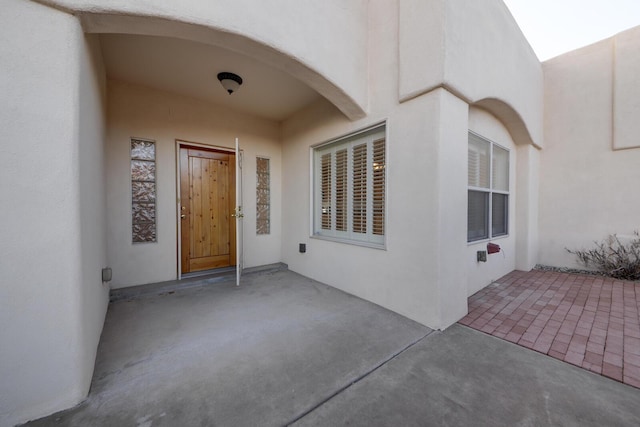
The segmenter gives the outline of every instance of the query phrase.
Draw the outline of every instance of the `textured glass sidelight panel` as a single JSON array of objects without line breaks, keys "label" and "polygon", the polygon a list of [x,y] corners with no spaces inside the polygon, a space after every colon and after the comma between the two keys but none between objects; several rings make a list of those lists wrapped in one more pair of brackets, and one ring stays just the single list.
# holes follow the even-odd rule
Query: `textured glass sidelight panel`
[{"label": "textured glass sidelight panel", "polygon": [[256,230],[257,234],[270,234],[270,163],[269,159],[258,157],[256,165],[257,176],[256,195]]},{"label": "textured glass sidelight panel", "polygon": [[147,141],[132,139],[131,142],[131,159],[148,160],[155,161],[155,143],[151,141]]},{"label": "textured glass sidelight panel", "polygon": [[151,202],[155,201],[156,196],[155,189],[155,183],[151,182],[142,182],[132,181],[132,200],[135,202]]},{"label": "textured glass sidelight panel", "polygon": [[257,184],[258,188],[269,188],[269,175],[267,174],[262,173],[258,173],[257,178],[258,180]]},{"label": "textured glass sidelight panel", "polygon": [[132,229],[132,241],[135,243],[156,242],[156,228],[155,223],[151,224],[133,224]]},{"label": "textured glass sidelight panel", "polygon": [[155,203],[138,203],[134,202],[132,205],[132,217],[133,223],[155,223],[156,218],[156,214]]},{"label": "textured glass sidelight panel", "polygon": [[267,205],[268,207],[270,200],[270,193],[269,189],[259,188],[257,188],[257,204],[260,205]]},{"label": "textured glass sidelight panel", "polygon": [[270,234],[270,224],[268,220],[259,220],[257,226],[257,234]]},{"label": "textured glass sidelight panel", "polygon": [[260,174],[269,174],[269,159],[263,158],[257,158],[257,173]]},{"label": "textured glass sidelight panel", "polygon": [[148,181],[152,182],[155,181],[155,162],[150,161],[136,160],[131,160],[131,171],[132,181]]},{"label": "textured glass sidelight panel", "polygon": [[156,220],[156,185],[155,142],[133,139],[131,139],[131,164],[130,168],[131,174],[132,208],[132,242],[137,243],[156,242],[157,235]]},{"label": "textured glass sidelight panel", "polygon": [[269,210],[269,206],[265,205],[259,205],[258,208],[258,215],[260,216],[264,214],[268,214]]},{"label": "textured glass sidelight panel", "polygon": [[262,205],[257,207],[258,216],[257,227],[257,234],[270,234],[270,221],[268,220],[269,210],[269,206]]}]

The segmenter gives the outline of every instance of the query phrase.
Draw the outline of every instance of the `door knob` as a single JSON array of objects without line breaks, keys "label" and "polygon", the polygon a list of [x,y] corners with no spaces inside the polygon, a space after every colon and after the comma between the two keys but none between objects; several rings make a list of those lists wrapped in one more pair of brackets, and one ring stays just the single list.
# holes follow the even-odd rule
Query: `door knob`
[{"label": "door knob", "polygon": [[185,213],[184,215],[183,213],[180,217],[182,218],[180,219],[185,219],[186,217]]}]

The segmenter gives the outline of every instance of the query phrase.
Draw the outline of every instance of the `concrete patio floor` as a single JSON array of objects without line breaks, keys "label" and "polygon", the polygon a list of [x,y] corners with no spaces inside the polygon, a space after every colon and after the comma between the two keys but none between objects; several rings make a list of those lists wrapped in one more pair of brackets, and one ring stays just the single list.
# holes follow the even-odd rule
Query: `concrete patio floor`
[{"label": "concrete patio floor", "polygon": [[475,426],[552,425],[606,426],[640,425],[639,390],[457,324],[443,332],[434,331],[380,307],[291,272],[282,270],[246,275],[239,289],[230,281],[206,283],[186,289],[143,295],[115,301],[110,305],[100,345],[91,392],[86,401],[71,409],[27,424],[31,426],[279,426],[284,425],[321,426],[351,425],[388,426],[471,425]]},{"label": "concrete patio floor", "polygon": [[640,387],[640,284],[597,276],[533,270],[529,272],[513,271],[469,298],[469,314],[459,322],[481,331],[636,387]]}]

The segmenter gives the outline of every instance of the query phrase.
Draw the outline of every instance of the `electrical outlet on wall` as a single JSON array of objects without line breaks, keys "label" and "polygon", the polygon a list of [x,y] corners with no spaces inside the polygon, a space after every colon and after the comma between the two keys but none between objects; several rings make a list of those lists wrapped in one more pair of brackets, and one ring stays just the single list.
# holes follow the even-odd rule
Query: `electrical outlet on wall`
[{"label": "electrical outlet on wall", "polygon": [[108,282],[112,280],[112,269],[108,267],[102,269],[102,282]]}]

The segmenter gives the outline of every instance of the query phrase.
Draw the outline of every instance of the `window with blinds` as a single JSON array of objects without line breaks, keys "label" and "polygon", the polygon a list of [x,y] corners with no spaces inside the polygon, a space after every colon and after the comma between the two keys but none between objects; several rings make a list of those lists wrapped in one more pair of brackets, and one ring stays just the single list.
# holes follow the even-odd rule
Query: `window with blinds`
[{"label": "window with blinds", "polygon": [[322,186],[321,191],[322,197],[321,220],[321,227],[325,230],[332,230],[332,224],[331,217],[332,219],[331,205],[333,197],[332,196],[332,187],[331,183],[332,173],[332,158],[331,154],[326,154],[321,157],[321,178]]},{"label": "window with blinds", "polygon": [[509,165],[509,151],[486,139],[469,131],[468,152],[468,241],[470,242],[488,239],[508,234]]},{"label": "window with blinds", "polygon": [[321,146],[314,149],[314,235],[344,241],[348,241],[376,246],[384,246],[386,206],[386,153],[385,126],[378,126]]}]

